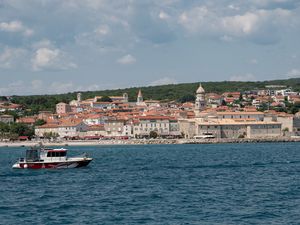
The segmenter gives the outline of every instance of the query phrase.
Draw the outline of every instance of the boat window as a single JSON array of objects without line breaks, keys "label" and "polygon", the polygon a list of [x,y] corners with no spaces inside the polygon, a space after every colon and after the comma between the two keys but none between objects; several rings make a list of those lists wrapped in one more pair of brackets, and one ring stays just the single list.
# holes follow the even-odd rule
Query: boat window
[{"label": "boat window", "polygon": [[54,152],[49,152],[47,153],[47,157],[65,157],[66,155],[66,151],[56,151]]},{"label": "boat window", "polygon": [[30,149],[26,151],[26,161],[37,161],[39,158],[39,154],[38,150],[34,149]]}]

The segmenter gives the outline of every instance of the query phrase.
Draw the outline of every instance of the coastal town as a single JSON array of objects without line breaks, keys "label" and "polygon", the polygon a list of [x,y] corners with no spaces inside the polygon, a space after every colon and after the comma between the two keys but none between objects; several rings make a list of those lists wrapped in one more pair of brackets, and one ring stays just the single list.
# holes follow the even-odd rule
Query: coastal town
[{"label": "coastal town", "polygon": [[[147,139],[166,140],[174,139],[215,140],[238,139],[236,140],[279,138],[283,137],[290,138],[297,138],[300,134],[300,113],[290,114],[277,109],[284,109],[287,104],[297,105],[300,101],[300,96],[298,92],[294,92],[289,88],[274,85],[263,90],[249,91],[244,93],[238,92],[226,92],[221,94],[213,93],[207,93],[201,83],[195,93],[195,101],[180,103],[173,101],[168,102],[149,99],[143,99],[142,88],[137,92],[136,102],[129,102],[127,92],[120,96],[97,96],[87,99],[82,99],[82,94],[77,92],[77,98],[69,102],[59,102],[56,106],[55,113],[48,111],[40,111],[37,115],[14,118],[9,112],[22,110],[22,106],[8,101],[10,100],[0,102],[0,133],[1,142],[10,141],[26,141],[30,140],[39,141],[91,140],[95,141],[106,140],[143,140]],[[33,130],[32,135],[26,135],[26,132],[13,135],[4,128],[12,123],[25,125]]]}]

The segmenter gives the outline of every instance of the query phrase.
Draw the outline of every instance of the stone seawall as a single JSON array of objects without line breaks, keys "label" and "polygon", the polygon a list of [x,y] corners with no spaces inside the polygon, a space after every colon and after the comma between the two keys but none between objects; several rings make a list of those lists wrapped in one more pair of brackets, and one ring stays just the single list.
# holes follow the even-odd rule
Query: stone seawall
[{"label": "stone seawall", "polygon": [[[132,145],[165,144],[201,144],[236,143],[252,143],[275,142],[300,142],[300,138],[295,138],[282,137],[278,138],[270,138],[248,139],[245,138],[241,139],[140,139],[118,140],[106,140],[84,141],[73,141],[51,142],[43,142],[42,144],[46,146],[61,146],[59,147],[68,146],[84,146],[107,145]],[[29,141],[22,142],[0,142],[0,147],[17,147],[34,146],[39,144],[39,142]]]}]

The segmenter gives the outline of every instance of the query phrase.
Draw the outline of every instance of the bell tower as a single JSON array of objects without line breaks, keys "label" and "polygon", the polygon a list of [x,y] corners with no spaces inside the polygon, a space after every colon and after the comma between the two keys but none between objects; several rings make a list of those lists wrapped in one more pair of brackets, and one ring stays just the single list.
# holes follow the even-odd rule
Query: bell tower
[{"label": "bell tower", "polygon": [[200,112],[204,110],[206,108],[205,91],[202,86],[201,83],[200,84],[196,92],[195,109],[194,108],[195,114],[195,116],[198,116]]},{"label": "bell tower", "polygon": [[137,100],[137,104],[139,104],[143,102],[143,98],[142,93],[140,88],[138,93]]}]

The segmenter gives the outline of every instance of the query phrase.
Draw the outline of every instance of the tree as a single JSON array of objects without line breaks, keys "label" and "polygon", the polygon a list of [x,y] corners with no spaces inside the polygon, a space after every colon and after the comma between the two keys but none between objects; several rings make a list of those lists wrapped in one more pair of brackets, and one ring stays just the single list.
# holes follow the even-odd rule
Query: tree
[{"label": "tree", "polygon": [[0,123],[0,132],[2,133],[9,132],[10,129],[8,124],[1,122]]},{"label": "tree", "polygon": [[112,102],[112,99],[108,96],[102,96],[99,101],[102,102]]},{"label": "tree", "polygon": [[150,131],[150,136],[149,134],[150,138],[155,138],[153,139],[157,138],[158,135],[156,131]]},{"label": "tree", "polygon": [[58,136],[59,138],[59,134],[55,132],[47,132],[43,133],[43,136],[48,139],[54,138],[55,140]]},{"label": "tree", "polygon": [[191,94],[189,94],[182,96],[179,100],[179,102],[183,103],[188,102],[194,102],[195,100],[195,96]]},{"label": "tree", "polygon": [[39,119],[35,121],[34,126],[40,126],[46,124],[46,121],[42,119]]},{"label": "tree", "polygon": [[19,118],[19,114],[15,111],[6,110],[4,113],[4,114],[13,116],[15,121],[17,119]]},{"label": "tree", "polygon": [[223,99],[221,103],[222,106],[226,106],[227,104],[225,100]]},{"label": "tree", "polygon": [[28,126],[28,125],[21,123],[14,123],[10,125],[10,133],[12,133],[16,134],[20,136],[27,136],[32,137],[34,135],[34,131],[33,128]]},{"label": "tree", "polygon": [[259,105],[258,111],[263,111],[261,112],[268,110],[269,109],[268,104],[264,103],[260,104],[262,105]]},{"label": "tree", "polygon": [[0,96],[0,101],[8,101],[7,97],[5,96]]},{"label": "tree", "polygon": [[243,101],[244,100],[243,97],[242,92],[241,94],[240,92],[239,101]]}]

